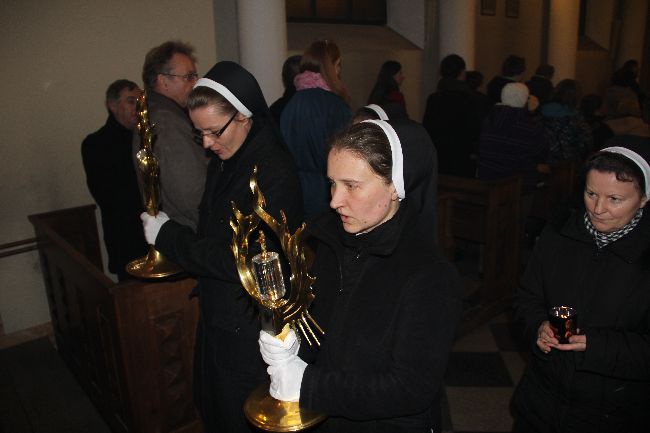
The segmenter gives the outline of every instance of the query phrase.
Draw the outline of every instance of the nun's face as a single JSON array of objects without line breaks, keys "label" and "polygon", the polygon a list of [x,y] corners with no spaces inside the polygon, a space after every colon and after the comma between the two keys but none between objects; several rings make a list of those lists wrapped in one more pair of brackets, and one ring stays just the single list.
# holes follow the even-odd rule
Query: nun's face
[{"label": "nun's face", "polygon": [[212,151],[222,160],[228,160],[237,152],[247,137],[251,124],[251,119],[247,118],[240,113],[237,113],[233,116],[222,112],[214,105],[210,105],[195,109],[190,112],[190,117],[196,129],[198,129],[202,136],[203,147]]},{"label": "nun's face", "polygon": [[361,233],[370,231],[391,218],[396,212],[399,206],[398,196],[393,184],[387,182],[374,172],[366,161],[350,151],[343,149],[330,151],[328,156],[327,173],[331,186],[331,200],[330,205],[339,214],[342,221],[344,230],[349,233]]},{"label": "nun's face", "polygon": [[647,198],[641,195],[639,187],[635,181],[627,182],[618,180],[614,172],[603,172],[593,169],[587,175],[584,196],[584,201],[588,216],[596,229],[601,232],[613,232],[625,226],[635,216],[636,212],[646,204]]}]

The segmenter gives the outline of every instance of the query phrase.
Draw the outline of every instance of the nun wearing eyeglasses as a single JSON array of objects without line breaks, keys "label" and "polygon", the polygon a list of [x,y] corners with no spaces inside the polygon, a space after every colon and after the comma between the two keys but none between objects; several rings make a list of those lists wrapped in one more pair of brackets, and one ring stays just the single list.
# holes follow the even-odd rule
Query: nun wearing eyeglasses
[{"label": "nun wearing eyeglasses", "polygon": [[[266,198],[268,212],[279,221],[281,209],[285,211],[291,230],[295,230],[302,220],[302,197],[297,170],[273,120],[256,79],[246,70],[235,62],[218,62],[203,78],[198,80],[189,96],[187,105],[192,122],[202,137],[203,147],[212,151],[204,194],[199,208],[199,223],[196,231],[169,218],[161,211],[155,218],[142,213],[146,240],[165,256],[198,278],[197,294],[199,299],[200,315],[196,344],[194,368],[194,388],[195,402],[203,420],[206,432],[247,432],[251,429],[245,419],[242,408],[245,399],[254,388],[267,378],[264,363],[259,353],[257,342],[260,326],[252,302],[241,284],[230,247],[233,235],[229,222],[232,216],[231,201],[235,202],[242,213],[252,214],[253,197],[248,184],[255,165],[258,169],[258,183]],[[269,232],[266,237],[271,242],[275,237]]]},{"label": "nun wearing eyeglasses", "polygon": [[[605,148],[588,159],[585,168],[586,178],[582,206],[567,212],[548,224],[538,241],[515,297],[515,317],[520,324],[532,352],[526,371],[513,397],[514,432],[647,432],[650,425],[650,215],[646,207],[650,185],[650,148],[627,143],[619,146]],[[549,309],[558,306],[572,307],[577,313],[577,333],[553,327],[549,321]]]},{"label": "nun wearing eyeglasses", "polygon": [[327,414],[327,418],[317,431],[339,432],[440,432],[439,392],[461,309],[461,297],[457,272],[437,251],[428,234],[432,229],[430,221],[420,216],[432,196],[421,194],[422,186],[430,181],[434,162],[419,151],[423,130],[409,123],[392,125],[383,120],[367,120],[354,125],[333,140],[327,159],[327,173],[331,190],[330,207],[335,211],[319,215],[308,228],[316,247],[316,258],[310,273],[317,278],[313,287],[316,297],[310,311],[326,332],[319,348],[310,348],[304,341],[296,354],[293,331],[283,342],[261,331],[259,343],[263,358],[269,365],[271,396],[282,400],[299,401],[300,406]]}]

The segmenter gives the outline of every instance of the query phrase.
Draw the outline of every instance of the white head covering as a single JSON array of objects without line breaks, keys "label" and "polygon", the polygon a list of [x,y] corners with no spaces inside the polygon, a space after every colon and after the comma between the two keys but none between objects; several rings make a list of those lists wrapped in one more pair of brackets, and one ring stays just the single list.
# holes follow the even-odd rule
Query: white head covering
[{"label": "white head covering", "polygon": [[516,82],[518,83],[509,83],[504,86],[501,93],[501,97],[502,105],[504,105],[516,108],[522,108],[526,106],[529,96],[529,89],[525,84]]},{"label": "white head covering", "polygon": [[601,152],[609,152],[618,154],[622,155],[626,157],[635,163],[641,170],[644,177],[645,185],[645,192],[646,196],[650,196],[650,166],[647,160],[636,152],[627,148],[618,146],[608,147],[601,150]]},{"label": "white head covering", "polygon": [[204,77],[199,79],[196,83],[193,88],[202,87],[208,87],[214,90],[220,94],[230,102],[234,106],[237,111],[241,113],[248,118],[252,117],[252,113],[230,90],[223,85],[209,78]]},{"label": "white head covering", "polygon": [[379,105],[375,104],[370,104],[363,107],[375,112],[379,117],[380,120],[388,121],[389,119],[387,114],[386,113]]},{"label": "white head covering", "polygon": [[400,141],[398,135],[390,124],[384,120],[377,120],[372,119],[368,120],[364,120],[363,122],[373,123],[381,127],[388,139],[390,144],[392,156],[392,171],[391,175],[392,181],[395,187],[400,200],[405,198],[404,167],[404,162],[401,142]]}]

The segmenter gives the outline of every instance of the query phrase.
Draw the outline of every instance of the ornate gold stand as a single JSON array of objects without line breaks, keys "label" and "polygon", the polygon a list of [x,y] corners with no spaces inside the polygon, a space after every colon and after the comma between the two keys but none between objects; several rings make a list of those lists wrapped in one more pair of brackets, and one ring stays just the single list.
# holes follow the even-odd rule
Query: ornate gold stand
[{"label": "ornate gold stand", "polygon": [[149,250],[146,256],[136,259],[127,264],[126,270],[130,274],[140,278],[162,278],[177,274],[183,270],[174,263],[164,258],[161,253],[156,250],[152,245],[149,245]]},{"label": "ornate gold stand", "polygon": [[[144,203],[148,215],[154,216],[158,214],[159,196],[159,166],[157,158],[153,153],[153,129],[155,125],[150,125],[146,97],[146,92],[142,92],[137,101],[138,128],[141,140],[141,147],[136,156],[138,167],[142,176]],[[167,259],[150,244],[147,256],[136,259],[127,264],[126,270],[129,274],[141,278],[162,278],[182,272],[182,268]]]},{"label": "ornate gold stand", "polygon": [[277,400],[269,395],[269,384],[265,383],[257,387],[249,396],[244,405],[244,412],[248,420],[256,427],[265,431],[278,432],[291,432],[303,430],[315,425],[325,419],[326,415],[321,413],[317,413],[304,409],[300,408],[298,402],[290,402]]},{"label": "ornate gold stand", "polygon": [[[310,286],[316,281],[308,273],[303,244],[304,223],[292,236],[289,230],[285,214],[281,210],[281,221],[277,221],[264,209],[266,204],[265,199],[257,183],[257,168],[255,168],[248,184],[254,196],[253,214],[243,215],[232,202],[234,217],[230,222],[234,233],[231,247],[235,257],[240,280],[247,293],[266,311],[273,317],[269,321],[274,324],[276,337],[282,339],[285,333],[277,328],[290,327],[310,344],[320,344],[316,332],[325,335],[323,330],[309,313],[308,309],[315,297]],[[261,385],[249,396],[244,405],[245,416],[252,424],[261,429],[274,432],[288,432],[304,430],[325,419],[326,414],[316,413],[300,408],[298,402],[280,401],[269,396],[269,384]],[[285,257],[291,269],[289,297],[264,296],[263,293],[284,293],[276,287],[260,289],[257,278],[253,272],[249,255],[249,235],[256,230],[261,220],[273,231],[279,241]],[[266,254],[263,237],[261,235],[262,257]]]}]

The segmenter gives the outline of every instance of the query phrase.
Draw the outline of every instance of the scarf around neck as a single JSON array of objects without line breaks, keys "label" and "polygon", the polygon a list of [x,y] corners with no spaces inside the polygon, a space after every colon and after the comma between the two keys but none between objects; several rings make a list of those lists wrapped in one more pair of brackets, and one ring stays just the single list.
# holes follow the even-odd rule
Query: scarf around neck
[{"label": "scarf around neck", "polygon": [[643,212],[643,208],[640,208],[632,219],[623,227],[613,232],[606,233],[598,231],[593,225],[586,211],[584,214],[584,223],[586,228],[594,238],[599,249],[603,248],[605,246],[618,240],[630,232],[636,227],[642,216]]},{"label": "scarf around neck", "polygon": [[311,71],[305,71],[295,76],[294,80],[294,84],[297,91],[313,88],[320,88],[327,91],[332,91],[320,73],[318,73]]}]

